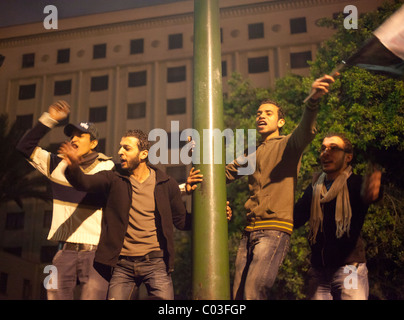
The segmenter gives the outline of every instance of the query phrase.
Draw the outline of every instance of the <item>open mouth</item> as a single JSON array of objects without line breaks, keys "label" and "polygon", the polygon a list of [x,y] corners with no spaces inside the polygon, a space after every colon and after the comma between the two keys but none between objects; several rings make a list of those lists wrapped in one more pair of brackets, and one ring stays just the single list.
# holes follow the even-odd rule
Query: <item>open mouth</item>
[{"label": "open mouth", "polygon": [[257,122],[257,127],[263,127],[267,125],[267,123],[265,121],[261,120]]}]

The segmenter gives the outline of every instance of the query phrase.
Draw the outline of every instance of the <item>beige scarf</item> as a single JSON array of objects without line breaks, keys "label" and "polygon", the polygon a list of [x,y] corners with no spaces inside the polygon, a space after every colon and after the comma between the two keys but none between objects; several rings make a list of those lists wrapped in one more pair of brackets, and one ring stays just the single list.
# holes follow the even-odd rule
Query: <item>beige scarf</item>
[{"label": "beige scarf", "polygon": [[326,175],[324,172],[320,175],[317,181],[313,183],[313,193],[311,205],[311,212],[309,224],[310,226],[309,240],[313,245],[316,241],[317,232],[319,228],[323,229],[323,213],[321,205],[330,201],[336,198],[335,223],[336,221],[336,235],[339,239],[346,231],[349,235],[350,224],[352,215],[347,184],[347,180],[352,173],[352,167],[348,166],[334,181],[330,189],[327,191],[324,182]]}]

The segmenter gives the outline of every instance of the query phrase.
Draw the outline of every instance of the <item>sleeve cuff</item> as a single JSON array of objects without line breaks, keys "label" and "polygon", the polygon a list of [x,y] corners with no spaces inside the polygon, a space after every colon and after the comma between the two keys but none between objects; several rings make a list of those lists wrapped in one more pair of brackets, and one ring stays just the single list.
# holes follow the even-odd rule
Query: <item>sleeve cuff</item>
[{"label": "sleeve cuff", "polygon": [[182,195],[186,195],[186,183],[182,183],[184,184],[180,184],[179,187],[181,194]]},{"label": "sleeve cuff", "polygon": [[51,117],[48,112],[44,112],[39,119],[39,123],[40,122],[46,126],[50,128],[52,128],[56,126],[59,122]]}]

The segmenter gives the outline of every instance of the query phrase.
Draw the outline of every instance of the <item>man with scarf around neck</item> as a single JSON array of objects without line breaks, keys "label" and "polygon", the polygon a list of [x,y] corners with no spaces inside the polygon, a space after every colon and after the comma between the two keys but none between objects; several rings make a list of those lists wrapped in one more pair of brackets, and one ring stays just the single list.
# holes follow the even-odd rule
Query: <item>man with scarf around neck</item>
[{"label": "man with scarf around neck", "polygon": [[[31,165],[50,180],[53,200],[53,210],[52,223],[48,236],[48,240],[59,242],[58,250],[52,262],[57,269],[58,275],[57,288],[47,289],[48,300],[73,300],[75,288],[78,282],[82,285],[80,300],[93,300],[106,299],[108,283],[93,267],[94,255],[99,241],[101,230],[102,207],[104,204],[96,196],[74,189],[66,179],[65,174],[67,163],[61,156],[49,152],[38,146],[39,141],[54,127],[67,118],[70,112],[70,105],[64,101],[56,101],[48,109],[39,119],[38,123],[19,141],[17,148],[27,159]],[[81,157],[80,167],[86,174],[93,174],[105,170],[110,170],[115,167],[110,158],[95,150],[98,143],[98,133],[93,123],[82,122],[77,125],[69,124],[64,128],[64,133],[70,138],[70,142]]]},{"label": "man with scarf around neck", "polygon": [[309,242],[312,250],[311,259],[311,267],[308,273],[308,295],[311,300],[364,300],[368,299],[369,287],[364,244],[360,235],[369,204],[380,199],[381,171],[370,167],[365,177],[354,174],[350,164],[353,158],[353,148],[351,142],[341,133],[330,133],[323,140],[320,152],[320,161],[322,172],[314,177],[312,184],[305,191],[301,199],[295,204],[294,213],[294,222],[296,229],[309,221]]}]

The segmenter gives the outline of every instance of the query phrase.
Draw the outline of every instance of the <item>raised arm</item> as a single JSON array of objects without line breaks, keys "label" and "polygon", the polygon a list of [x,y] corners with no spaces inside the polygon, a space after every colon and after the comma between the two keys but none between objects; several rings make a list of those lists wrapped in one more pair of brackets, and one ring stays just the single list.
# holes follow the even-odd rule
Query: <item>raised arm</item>
[{"label": "raised arm", "polygon": [[312,89],[315,93],[311,98],[305,105],[303,113],[301,120],[296,128],[292,134],[292,139],[295,143],[295,148],[303,151],[306,146],[312,141],[316,133],[316,122],[318,111],[318,106],[321,98],[329,92],[330,85],[335,82],[334,78],[328,75],[324,75],[324,76],[317,79],[312,83]]},{"label": "raised arm", "polygon": [[70,107],[65,101],[59,101],[49,106],[48,111],[43,114],[39,119],[37,124],[29,131],[23,136],[15,148],[22,153],[26,158],[30,158],[37,147],[40,140],[55,126],[62,120],[66,118],[70,112]]},{"label": "raised arm", "polygon": [[81,159],[77,154],[77,150],[69,143],[63,143],[60,148],[59,152],[64,158],[68,165],[68,167],[65,172],[65,175],[70,184],[76,189],[80,191],[84,191],[92,193],[106,193],[109,187],[110,182],[109,175],[113,174],[111,170],[106,170],[90,175],[84,174],[79,165]]},{"label": "raised arm", "polygon": [[375,202],[381,198],[382,194],[380,190],[381,186],[381,182],[382,172],[376,165],[369,163],[368,166],[367,172],[364,177],[361,190],[361,197],[364,203],[369,204]]}]

